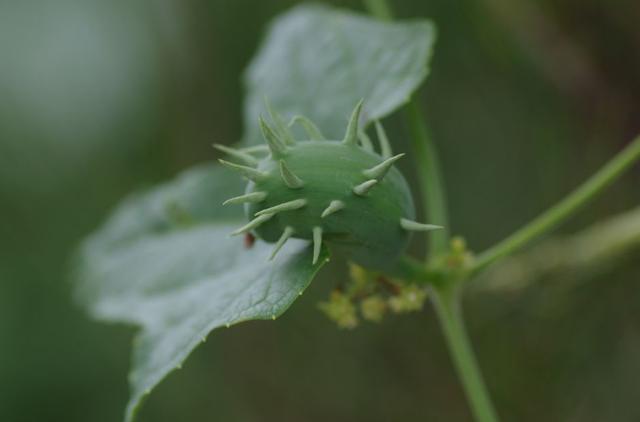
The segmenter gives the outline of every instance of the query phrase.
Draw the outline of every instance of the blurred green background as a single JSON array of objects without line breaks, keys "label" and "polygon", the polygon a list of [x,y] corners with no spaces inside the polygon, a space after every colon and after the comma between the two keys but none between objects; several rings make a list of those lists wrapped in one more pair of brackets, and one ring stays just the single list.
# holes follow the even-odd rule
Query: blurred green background
[{"label": "blurred green background", "polygon": [[[97,226],[124,194],[168,179],[188,166],[216,158],[211,141],[232,143],[241,137],[242,73],[259,44],[267,22],[297,1],[213,0],[154,1],[5,0],[0,5],[0,421],[120,421],[128,395],[126,378],[133,328],[92,323],[73,302],[68,260],[78,242]],[[621,148],[640,128],[640,5],[634,0],[399,0],[393,2],[398,17],[430,17],[440,29],[430,78],[419,94],[444,163],[454,233],[463,233],[474,250],[481,250],[512,231],[558,199]],[[366,324],[353,332],[339,331],[315,307],[342,278],[341,267],[326,269],[308,292],[277,322],[254,322],[216,333],[192,355],[182,371],[171,375],[150,398],[142,411],[140,421],[468,421],[470,416],[431,309],[417,315],[389,318],[380,325]],[[561,277],[515,293],[477,293],[467,297],[466,315],[481,366],[504,421],[640,421],[640,258],[636,255],[620,262],[616,268],[567,288]],[[568,233],[639,204],[640,171],[637,167],[561,230]],[[398,150],[406,149],[404,120],[398,115],[387,122]],[[335,1],[337,5],[361,11],[360,1]]]}]

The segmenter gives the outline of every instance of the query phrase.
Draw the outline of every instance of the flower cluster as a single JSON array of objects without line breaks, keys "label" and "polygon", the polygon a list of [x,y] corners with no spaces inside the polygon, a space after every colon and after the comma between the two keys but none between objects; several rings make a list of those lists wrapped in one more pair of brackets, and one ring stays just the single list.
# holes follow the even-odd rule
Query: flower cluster
[{"label": "flower cluster", "polygon": [[367,270],[351,262],[349,270],[349,279],[344,285],[332,291],[328,300],[319,304],[319,308],[324,312],[327,317],[333,321],[341,328],[352,329],[357,327],[361,319],[376,323],[382,321],[385,316],[391,313],[398,314],[418,311],[422,309],[428,292],[423,286],[403,283],[386,277],[376,272]]}]

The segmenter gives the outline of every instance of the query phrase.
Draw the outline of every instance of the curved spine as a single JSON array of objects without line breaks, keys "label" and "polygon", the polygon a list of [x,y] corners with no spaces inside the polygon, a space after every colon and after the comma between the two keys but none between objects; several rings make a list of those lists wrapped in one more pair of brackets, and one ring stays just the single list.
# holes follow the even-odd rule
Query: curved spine
[{"label": "curved spine", "polygon": [[256,228],[266,221],[273,217],[274,214],[264,214],[255,218],[245,225],[231,233],[231,236],[234,236],[245,233]]},{"label": "curved spine", "polygon": [[220,144],[215,143],[211,145],[216,149],[228,155],[238,159],[242,161],[246,164],[250,166],[254,167],[258,165],[258,160],[249,154],[240,150]]},{"label": "curved spine", "polygon": [[345,203],[339,200],[334,200],[332,201],[331,201],[328,207],[322,212],[321,217],[322,218],[324,218],[336,212],[345,208]]},{"label": "curved spine", "polygon": [[263,136],[266,141],[268,146],[271,153],[274,158],[280,158],[286,155],[286,145],[281,141],[273,130],[266,122],[261,116],[259,119],[259,123]]},{"label": "curved spine", "polygon": [[254,168],[229,162],[221,159],[217,160],[223,165],[230,169],[240,173],[244,177],[255,182],[261,181],[267,178],[268,174],[264,172],[258,170]]},{"label": "curved spine", "polygon": [[313,228],[313,257],[312,264],[316,264],[318,260],[320,254],[322,243],[322,227],[317,226]]},{"label": "curved spine", "polygon": [[370,189],[378,183],[378,179],[372,179],[367,181],[366,181],[361,184],[354,187],[352,192],[359,196],[364,196],[368,193]]},{"label": "curved spine", "polygon": [[376,153],[375,152],[372,141],[371,140],[364,130],[360,130],[358,136],[361,145],[364,150],[372,153]]},{"label": "curved spine", "polygon": [[288,125],[290,127],[297,123],[301,125],[311,140],[318,141],[322,141],[326,139],[321,132],[317,126],[310,120],[304,116],[300,115],[295,115],[291,120]]},{"label": "curved spine", "polygon": [[375,126],[378,139],[381,149],[381,156],[385,159],[390,158],[393,154],[391,146],[385,131],[382,125],[379,120],[375,120]]},{"label": "curved spine", "polygon": [[235,204],[248,203],[258,203],[263,201],[267,198],[268,194],[265,192],[252,192],[246,194],[231,198],[223,202],[223,205]]},{"label": "curved spine", "polygon": [[343,141],[344,144],[357,146],[358,134],[358,128],[360,115],[363,103],[363,100],[360,100],[355,107],[351,115],[346,131]]},{"label": "curved spine", "polygon": [[283,246],[286,242],[293,234],[296,231],[290,226],[286,226],[281,236],[278,240],[274,247],[272,252],[269,258],[269,261],[272,261]]},{"label": "curved spine", "polygon": [[307,205],[307,199],[297,199],[282,203],[269,208],[264,209],[260,211],[255,214],[257,216],[268,214],[275,214],[279,212],[296,210],[301,208]]},{"label": "curved spine", "polygon": [[289,130],[282,117],[279,113],[272,108],[270,102],[266,96],[264,98],[264,103],[268,113],[275,126],[277,135],[283,140],[285,145],[294,145],[296,142],[293,136]]},{"label": "curved spine", "polygon": [[283,181],[288,188],[294,189],[298,189],[304,187],[304,181],[297,176],[291,171],[283,160],[280,160],[279,164],[280,170],[280,174]]},{"label": "curved spine", "polygon": [[400,221],[400,226],[404,229],[408,231],[418,231],[425,232],[435,230],[443,229],[443,227],[438,225],[420,223],[409,219],[402,218]]},{"label": "curved spine", "polygon": [[381,163],[369,169],[363,170],[363,175],[372,179],[382,180],[394,163],[404,156],[406,154],[402,153],[395,156],[391,157],[387,159]]},{"label": "curved spine", "polygon": [[247,147],[246,147],[239,149],[239,151],[250,154],[268,152],[269,150],[267,145],[255,145]]}]

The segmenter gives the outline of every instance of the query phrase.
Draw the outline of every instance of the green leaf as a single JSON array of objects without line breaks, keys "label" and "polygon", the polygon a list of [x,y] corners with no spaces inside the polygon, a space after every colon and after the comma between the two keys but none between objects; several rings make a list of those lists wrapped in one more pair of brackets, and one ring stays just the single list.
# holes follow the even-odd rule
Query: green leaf
[{"label": "green leaf", "polygon": [[216,164],[205,164],[193,168],[180,174],[172,181],[143,193],[136,193],[125,199],[101,229],[92,236],[90,243],[101,249],[114,248],[124,242],[130,242],[138,238],[154,234],[160,234],[173,230],[208,221],[238,221],[243,219],[240,207],[221,206],[223,201],[243,191],[245,184],[238,176]]},{"label": "green leaf", "polygon": [[265,113],[264,100],[266,95],[274,108],[288,118],[301,114],[311,119],[329,139],[342,139],[347,119],[355,104],[364,97],[363,124],[386,116],[408,101],[411,95],[428,75],[428,63],[435,38],[435,28],[427,19],[401,23],[387,23],[345,11],[314,5],[302,5],[283,15],[274,21],[258,54],[249,66],[245,79],[248,95],[244,112],[245,132],[244,141],[249,144],[259,144],[258,116]]},{"label": "green leaf", "polygon": [[328,258],[325,250],[317,265],[312,265],[312,251],[306,241],[289,241],[274,262],[268,262],[272,246],[259,241],[247,250],[241,238],[230,238],[229,233],[243,221],[240,206],[221,207],[223,200],[240,192],[243,185],[236,176],[214,166],[205,166],[186,172],[172,182],[126,200],[103,227],[84,243],[78,255],[76,273],[78,281],[77,297],[94,317],[107,321],[133,323],[143,327],[134,344],[132,367],[130,375],[131,397],[126,412],[126,421],[132,421],[144,397],[170,372],[179,367],[196,346],[200,344],[213,329],[253,319],[274,319],[283,313],[304,290]]}]

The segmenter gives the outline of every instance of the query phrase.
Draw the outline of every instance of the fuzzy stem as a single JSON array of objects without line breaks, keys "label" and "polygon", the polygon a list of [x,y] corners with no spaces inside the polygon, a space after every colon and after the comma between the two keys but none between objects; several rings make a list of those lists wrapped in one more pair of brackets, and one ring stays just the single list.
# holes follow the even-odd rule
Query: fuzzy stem
[{"label": "fuzzy stem", "polygon": [[481,271],[498,260],[514,252],[535,239],[548,232],[564,221],[600,193],[640,159],[640,135],[628,145],[581,185],[557,204],[523,227],[480,255],[470,271],[474,274]]}]

